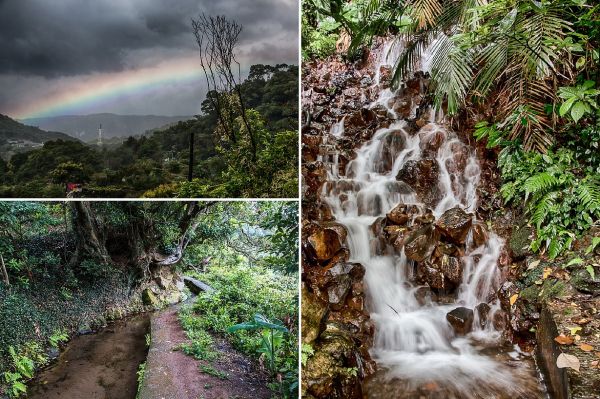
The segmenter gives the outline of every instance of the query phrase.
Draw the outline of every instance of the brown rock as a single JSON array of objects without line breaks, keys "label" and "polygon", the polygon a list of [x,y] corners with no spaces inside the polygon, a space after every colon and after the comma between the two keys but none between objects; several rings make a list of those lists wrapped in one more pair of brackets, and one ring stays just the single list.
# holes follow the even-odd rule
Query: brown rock
[{"label": "brown rock", "polygon": [[489,235],[486,228],[484,224],[480,222],[477,222],[472,225],[471,231],[472,229],[472,233],[473,241],[476,248],[485,244],[489,238]]},{"label": "brown rock", "polygon": [[426,225],[412,232],[404,239],[404,252],[409,259],[419,262],[421,262],[429,258],[435,249],[435,244],[437,240],[437,235],[432,225]]},{"label": "brown rock", "polygon": [[478,317],[478,321],[480,326],[482,329],[484,328],[488,325],[489,321],[489,313],[491,308],[490,307],[487,303],[481,303],[475,307],[475,311]]},{"label": "brown rock", "polygon": [[457,207],[450,209],[444,213],[436,223],[436,227],[442,234],[445,237],[457,244],[464,244],[470,228],[472,224],[472,217],[459,207]]},{"label": "brown rock", "polygon": [[452,256],[444,255],[440,258],[438,258],[439,265],[439,269],[444,275],[447,280],[457,285],[462,281],[462,265],[461,260],[457,258]]},{"label": "brown rock", "polygon": [[386,215],[388,220],[392,223],[398,225],[404,225],[409,221],[409,216],[407,213],[407,208],[406,204],[401,203],[396,206]]},{"label": "brown rock", "polygon": [[342,245],[341,237],[337,231],[333,229],[321,229],[309,236],[307,242],[307,250],[317,261],[322,262],[329,260],[341,249]]},{"label": "brown rock", "polygon": [[446,317],[447,321],[451,324],[454,330],[457,335],[466,335],[471,331],[474,317],[474,313],[473,310],[465,307],[458,307],[447,314]]},{"label": "brown rock", "polygon": [[397,174],[396,179],[403,181],[409,185],[417,194],[422,201],[429,206],[433,206],[439,199],[440,193],[438,185],[439,169],[439,165],[435,159],[425,158],[426,159],[408,161]]},{"label": "brown rock", "polygon": [[426,263],[419,266],[423,271],[427,283],[431,288],[438,289],[445,289],[445,283],[444,274],[439,270],[435,268],[430,266],[430,265]]}]

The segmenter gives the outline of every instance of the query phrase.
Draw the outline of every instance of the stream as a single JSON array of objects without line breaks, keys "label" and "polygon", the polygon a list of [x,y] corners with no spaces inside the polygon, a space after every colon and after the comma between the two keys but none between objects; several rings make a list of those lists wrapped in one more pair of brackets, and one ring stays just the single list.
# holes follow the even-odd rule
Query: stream
[{"label": "stream", "polygon": [[135,399],[137,388],[137,377],[136,373],[139,365],[145,361],[147,353],[145,335],[149,332],[150,322],[149,314],[142,314],[133,317],[117,321],[111,324],[94,334],[82,335],[73,338],[61,352],[59,357],[50,367],[39,373],[35,380],[29,384],[28,399]]},{"label": "stream", "polygon": [[[401,52],[402,43],[390,41],[385,44],[378,63],[372,88],[378,89],[378,98],[369,108],[388,111],[389,127],[377,130],[372,138],[355,151],[356,156],[342,169],[339,164],[334,142],[344,134],[344,119],[339,120],[324,138],[320,160],[328,165],[328,176],[321,195],[331,209],[336,221],[344,225],[348,231],[347,242],[351,262],[361,263],[366,269],[367,308],[375,325],[374,343],[370,353],[380,370],[365,383],[366,396],[370,398],[541,398],[546,396],[540,383],[531,355],[521,351],[517,345],[505,345],[502,339],[502,326],[487,321],[475,310],[472,327],[466,335],[457,334],[447,319],[447,314],[458,307],[475,309],[481,304],[487,304],[486,320],[493,320],[500,311],[500,302],[495,294],[503,282],[498,264],[503,240],[492,232],[486,234],[484,242],[477,245],[471,230],[466,237],[460,257],[462,273],[454,294],[435,300],[421,295],[424,285],[417,282],[417,264],[406,256],[405,251],[381,243],[375,231],[378,223],[400,204],[404,204],[409,228],[420,218],[434,217],[436,221],[455,206],[471,215],[473,225],[484,224],[474,217],[478,200],[476,191],[480,178],[480,167],[474,150],[461,141],[447,126],[442,113],[429,111],[429,123],[419,128],[416,134],[407,128],[409,122],[398,115],[393,105],[397,93],[388,88],[380,88],[380,70],[382,66],[393,67]],[[426,201],[397,176],[403,169],[425,159],[433,159],[437,165],[436,181],[431,184],[430,191],[436,193],[434,201]],[[413,105],[410,119],[414,119],[419,106]],[[426,54],[421,66],[427,71]]]}]

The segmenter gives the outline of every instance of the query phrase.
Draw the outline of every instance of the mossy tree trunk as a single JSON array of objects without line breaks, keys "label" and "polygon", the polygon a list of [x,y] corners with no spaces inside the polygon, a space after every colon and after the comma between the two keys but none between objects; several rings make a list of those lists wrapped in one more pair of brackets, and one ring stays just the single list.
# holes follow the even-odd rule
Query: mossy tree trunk
[{"label": "mossy tree trunk", "polygon": [[179,231],[179,236],[174,250],[170,254],[165,254],[160,250],[161,238],[154,225],[152,214],[162,212],[159,203],[150,213],[141,211],[142,203],[127,203],[119,204],[128,216],[125,225],[117,229],[111,226],[104,217],[99,217],[90,202],[72,202],[71,206],[73,214],[73,228],[77,237],[77,243],[76,250],[70,261],[71,266],[76,267],[85,259],[90,259],[104,263],[126,263],[128,267],[132,267],[142,271],[144,276],[148,276],[154,267],[167,267],[177,263],[181,260],[194,232],[200,223],[199,216],[202,211],[210,207],[213,203],[202,203],[194,202],[180,203],[182,210],[168,216],[175,218]]}]

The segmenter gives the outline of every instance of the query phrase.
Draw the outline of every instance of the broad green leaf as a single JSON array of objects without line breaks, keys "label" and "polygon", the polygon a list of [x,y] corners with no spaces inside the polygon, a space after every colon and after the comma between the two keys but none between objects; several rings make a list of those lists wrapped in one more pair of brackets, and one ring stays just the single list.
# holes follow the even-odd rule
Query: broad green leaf
[{"label": "broad green leaf", "polygon": [[559,114],[561,117],[567,114],[569,110],[573,104],[577,99],[577,97],[570,97],[562,104],[559,110]]},{"label": "broad green leaf", "polygon": [[595,271],[592,265],[588,265],[587,267],[586,265],[586,270],[590,275],[593,281],[594,279],[595,281]]},{"label": "broad green leaf", "polygon": [[577,123],[581,118],[584,114],[586,110],[586,105],[585,103],[581,101],[577,101],[573,106],[571,109],[571,116],[573,120]]},{"label": "broad green leaf", "polygon": [[584,262],[582,258],[577,257],[568,262],[566,266],[577,265],[582,264]]}]

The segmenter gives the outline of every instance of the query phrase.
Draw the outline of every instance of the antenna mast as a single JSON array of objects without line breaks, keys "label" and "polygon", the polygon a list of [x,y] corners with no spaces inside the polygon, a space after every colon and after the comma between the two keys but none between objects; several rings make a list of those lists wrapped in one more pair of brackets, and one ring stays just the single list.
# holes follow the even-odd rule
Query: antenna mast
[{"label": "antenna mast", "polygon": [[100,124],[98,131],[98,145],[101,146],[102,144],[102,124]]}]

